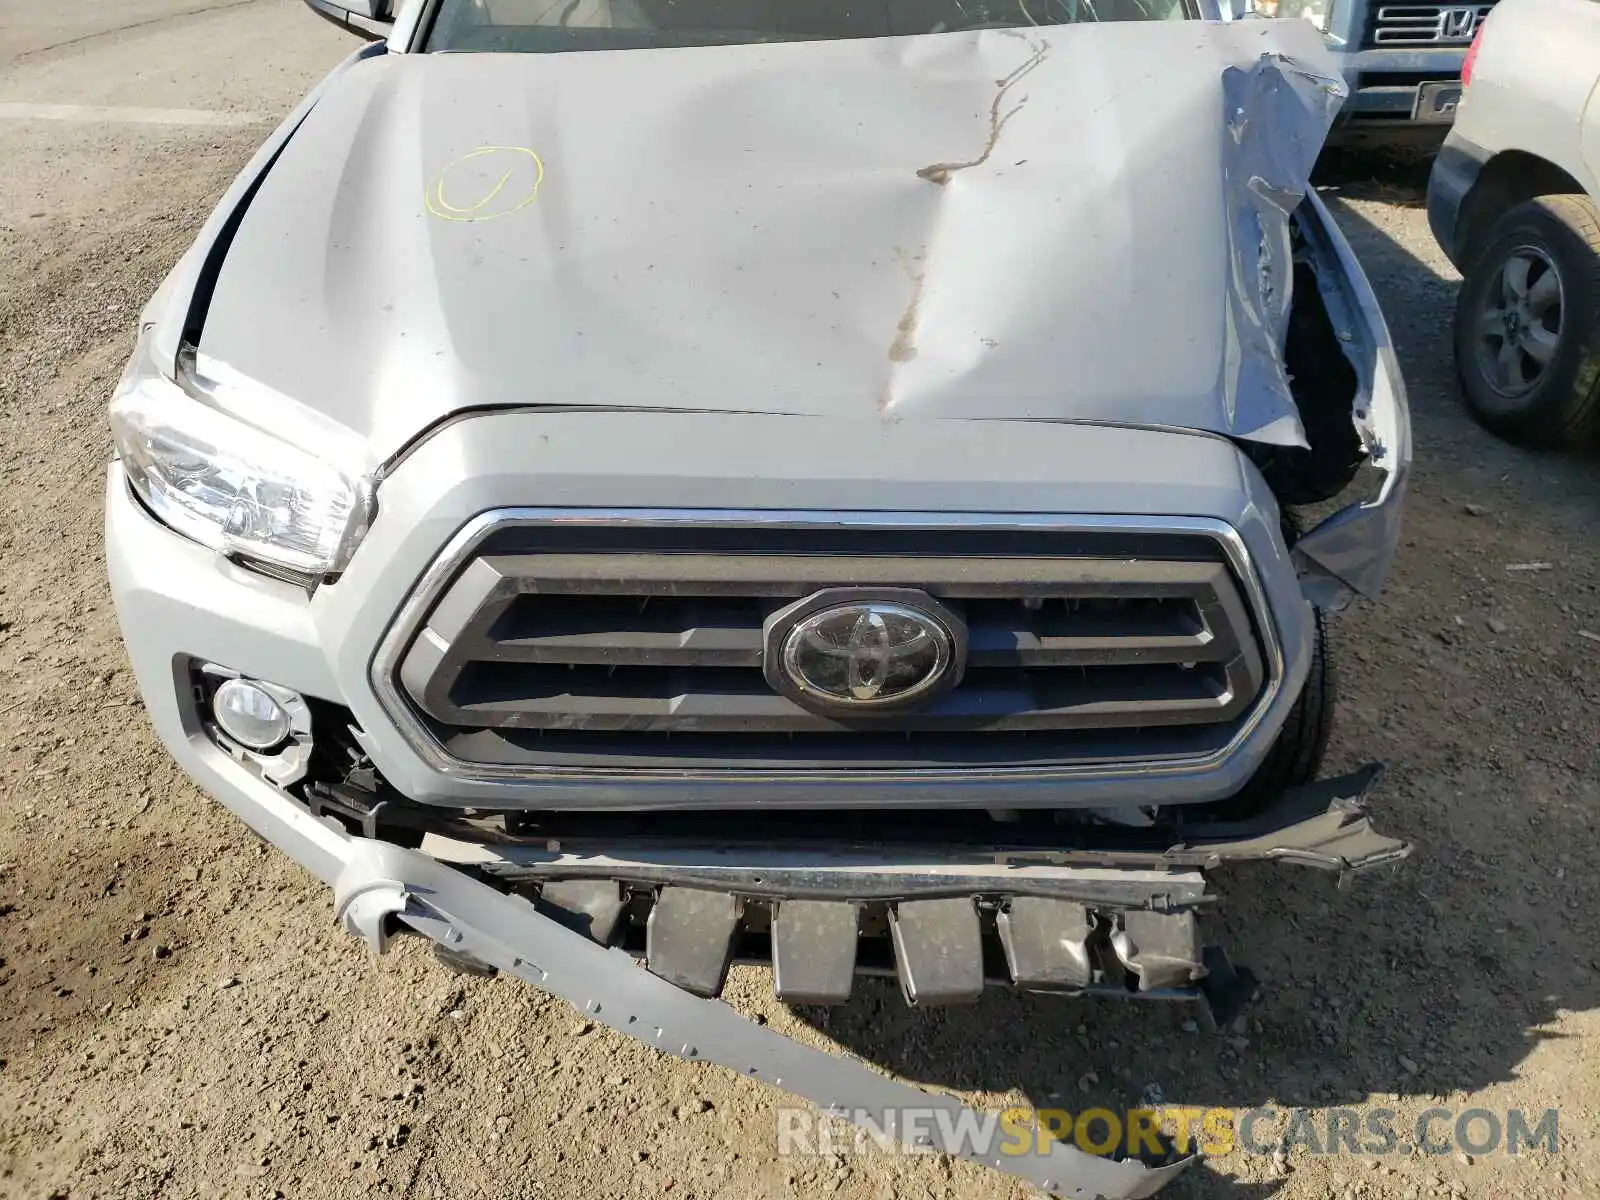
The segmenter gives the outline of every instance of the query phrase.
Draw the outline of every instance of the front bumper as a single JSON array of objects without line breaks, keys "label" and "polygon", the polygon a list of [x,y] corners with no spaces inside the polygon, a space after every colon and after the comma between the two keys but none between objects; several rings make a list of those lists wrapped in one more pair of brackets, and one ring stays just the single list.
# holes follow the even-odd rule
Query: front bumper
[{"label": "front bumper", "polygon": [[1461,218],[1462,208],[1477,182],[1490,157],[1489,152],[1453,130],[1441,148],[1431,170],[1427,195],[1427,213],[1430,229],[1441,248],[1459,271],[1466,265],[1464,260],[1470,248],[1463,244]]},{"label": "front bumper", "polygon": [[1335,58],[1351,92],[1340,114],[1340,123],[1330,141],[1336,143],[1359,139],[1363,134],[1377,136],[1411,135],[1419,138],[1442,139],[1449,129],[1455,101],[1446,96],[1434,97],[1445,105],[1419,112],[1419,97],[1426,84],[1458,84],[1465,50],[1462,46],[1431,48],[1373,48],[1350,51],[1335,51]]},{"label": "front bumper", "polygon": [[[486,965],[561,997],[590,1018],[675,1057],[718,1064],[808,1100],[828,1113],[900,1138],[900,1115],[940,1110],[940,1130],[961,1130],[972,1117],[956,1100],[891,1080],[857,1062],[800,1045],[744,1019],[720,1000],[695,995],[633,961],[625,951],[606,948],[519,897],[489,883],[481,868],[489,861],[512,862],[550,878],[583,878],[600,871],[637,879],[647,869],[715,888],[746,888],[755,869],[769,890],[796,890],[803,876],[828,895],[860,893],[863,865],[850,864],[848,880],[818,881],[814,865],[701,855],[701,865],[686,874],[659,850],[613,846],[609,859],[581,847],[549,847],[517,855],[479,848],[477,862],[447,863],[432,854],[350,834],[306,808],[221,752],[196,729],[184,762],[201,784],[239,818],[335,889],[335,911],[345,927],[381,954],[397,932],[418,933],[455,956]],[[1206,842],[1121,852],[1087,851],[1039,855],[1034,863],[994,861],[978,876],[937,866],[944,894],[1000,885],[1022,894],[1061,892],[1135,903],[1141,893],[1191,907],[1204,898],[1198,869],[1244,859],[1297,862],[1356,873],[1402,859],[1410,848],[1374,833],[1361,810],[1358,794],[1373,781],[1370,773],[1290,797],[1278,812],[1288,824],[1276,831],[1234,830]],[[1053,1196],[1150,1197],[1188,1164],[1186,1159],[1158,1166],[1094,1157],[1057,1141],[1015,1156],[984,1155],[976,1144],[958,1138],[936,1147],[1014,1174]],[[1231,985],[1234,1000],[1248,999],[1248,975],[1210,983]],[[469,847],[434,842],[433,851],[470,859]],[[1148,946],[1143,961],[1153,972],[1163,968],[1160,946]],[[877,886],[893,896],[908,887],[879,875]],[[1155,998],[1185,998],[1184,989],[1148,991]]]},{"label": "front bumper", "polygon": [[[810,1101],[825,1112],[901,1137],[899,1116],[909,1110],[939,1110],[941,1128],[958,1128],[973,1116],[953,1097],[928,1093],[880,1075],[860,1063],[808,1047],[742,1018],[721,1001],[698,997],[635,965],[626,953],[606,949],[538,913],[530,904],[475,882],[421,854],[381,843],[355,840],[336,884],[336,902],[342,922],[381,952],[393,920],[456,953],[466,955],[560,997],[593,1020],[680,1059],[715,1063]],[[1127,1198],[1152,1196],[1189,1163],[1185,1159],[1158,1167],[1092,1156],[1057,1141],[1044,1152],[995,1159],[955,1142],[943,1148],[1014,1174],[1053,1196]]]}]

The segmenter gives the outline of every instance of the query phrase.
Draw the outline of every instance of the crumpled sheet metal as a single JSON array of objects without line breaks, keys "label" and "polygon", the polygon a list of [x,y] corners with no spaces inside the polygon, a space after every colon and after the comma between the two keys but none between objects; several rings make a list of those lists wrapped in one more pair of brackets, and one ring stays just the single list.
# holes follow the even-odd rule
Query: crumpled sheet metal
[{"label": "crumpled sheet metal", "polygon": [[1344,609],[1358,595],[1376,599],[1385,582],[1400,540],[1402,509],[1412,461],[1412,431],[1404,383],[1388,326],[1369,283],[1320,198],[1313,192],[1301,212],[1300,228],[1316,259],[1339,267],[1325,275],[1324,299],[1336,327],[1348,335],[1343,348],[1358,377],[1354,417],[1371,465],[1384,474],[1378,493],[1335,513],[1297,539],[1292,551],[1303,593],[1314,605],[1334,612]]},{"label": "crumpled sheet metal", "polygon": [[[299,402],[363,440],[375,461],[390,461],[452,413],[524,406],[806,415],[889,422],[930,419],[1083,422],[1193,430],[1286,447],[1306,444],[1280,353],[1291,296],[1290,213],[1326,215],[1307,178],[1346,89],[1319,33],[1307,21],[1126,22],[634,53],[379,55],[350,60],[307,101],[234,186],[171,288],[185,292],[226,218],[260,176],[206,310],[200,354]],[[1378,591],[1393,553],[1396,503],[1369,503],[1302,539],[1296,554],[1308,599],[1329,610]],[[1392,355],[1365,373],[1356,425],[1369,446],[1395,446],[1380,426],[1404,401]],[[1363,302],[1354,335],[1381,334],[1382,316]],[[1365,288],[1335,235],[1346,290]],[[154,340],[170,358],[177,331],[164,319]]]},{"label": "crumpled sheet metal", "polygon": [[[588,1017],[656,1049],[692,1061],[713,1062],[806,1099],[829,1114],[859,1122],[864,1118],[899,1141],[896,1112],[940,1110],[950,1118],[946,1128],[959,1129],[973,1117],[954,1097],[927,1093],[876,1073],[857,1060],[816,1050],[748,1021],[721,1001],[693,996],[639,966],[622,950],[608,949],[538,913],[530,902],[498,892],[417,852],[365,839],[353,839],[351,856],[335,884],[335,906],[340,922],[379,951],[386,945],[388,921],[398,920],[455,952],[468,955],[566,1000]],[[1051,1142],[1047,1153],[968,1158],[1025,1180],[1050,1195],[1088,1200],[1132,1200],[1152,1196],[1190,1163],[1189,1158],[1160,1167],[1093,1156],[1060,1142]]]},{"label": "crumpled sheet metal", "polygon": [[1334,514],[1298,540],[1292,550],[1304,596],[1315,606],[1334,612],[1345,610],[1357,595],[1376,598],[1385,583],[1399,542],[1405,473],[1395,472],[1380,501],[1354,504]]},{"label": "crumpled sheet metal", "polygon": [[1231,428],[1218,431],[1265,443],[1299,446],[1307,445],[1282,354],[1294,290],[1291,217],[1306,195],[1310,173],[1347,90],[1344,80],[1275,54],[1266,54],[1251,69],[1229,67],[1221,78],[1226,133],[1221,150],[1231,278],[1225,293],[1231,360],[1237,364],[1221,385]]},{"label": "crumpled sheet metal", "polygon": [[1384,768],[1373,762],[1344,776],[1319,780],[1291,789],[1266,811],[1249,820],[1232,825],[1209,825],[1204,838],[1171,847],[1166,853],[1167,861],[1207,868],[1245,861],[1271,861],[1337,871],[1344,878],[1392,866],[1410,856],[1413,844],[1381,833],[1372,825],[1366,799],[1383,777]]},{"label": "crumpled sheet metal", "polygon": [[267,175],[241,223],[208,311],[200,351],[355,430],[386,460],[451,412],[530,405],[819,415],[867,421],[937,419],[1084,421],[1193,430],[1289,445],[1304,444],[1277,350],[1289,297],[1288,219],[1345,88],[1316,29],[1302,21],[1128,22],[632,53],[389,55],[353,64],[313,108]]}]

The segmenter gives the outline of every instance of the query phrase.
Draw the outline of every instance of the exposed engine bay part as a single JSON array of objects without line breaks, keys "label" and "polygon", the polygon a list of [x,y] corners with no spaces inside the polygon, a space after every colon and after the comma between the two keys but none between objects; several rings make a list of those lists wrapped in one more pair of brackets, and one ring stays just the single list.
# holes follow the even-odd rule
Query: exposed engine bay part
[{"label": "exposed engine bay part", "polygon": [[1008,969],[1017,986],[1029,990],[1082,990],[1094,982],[1089,943],[1097,928],[1094,916],[1086,906],[1075,902],[1024,896],[1011,899],[996,916],[998,935],[1005,952]]},{"label": "exposed engine bay part", "polygon": [[856,965],[857,934],[859,929],[860,906],[850,901],[810,900],[791,899],[778,902],[773,908],[771,952],[775,996],[789,1004],[842,1004],[851,994]]},{"label": "exposed engine bay part", "polygon": [[889,907],[889,919],[897,970],[908,1005],[963,1003],[977,1001],[984,988],[981,932],[978,909],[972,898],[952,897],[948,898],[899,902]]},{"label": "exposed engine bay part", "polygon": [[[704,889],[623,887],[636,919],[617,926],[601,943],[627,950],[652,971],[698,995],[720,995],[730,962],[772,964],[775,995],[792,1003],[839,1004],[849,1001],[857,974],[896,978],[908,1005],[926,1007],[975,1002],[987,986],[1008,986],[1027,991],[1080,992],[1213,1002],[1194,986],[1208,975],[1193,910],[1216,900],[1199,872],[1127,872],[1126,892],[1143,885],[1147,893],[1126,902],[1151,908],[1094,905],[1027,895],[962,894],[897,901],[751,899]],[[522,892],[533,897],[539,910],[571,929],[579,924],[549,901],[554,885]],[[1174,909],[1174,896],[1192,906]]]},{"label": "exposed engine bay part", "polygon": [[741,904],[737,896],[718,891],[671,886],[660,889],[647,920],[647,963],[653,972],[699,996],[715,996],[721,992],[731,958],[732,940],[739,921]]},{"label": "exposed engine bay part", "polygon": [[1284,342],[1285,365],[1308,445],[1287,447],[1246,443],[1247,449],[1281,503],[1292,506],[1316,504],[1334,497],[1350,483],[1368,455],[1354,417],[1358,385],[1355,369],[1347,357],[1320,291],[1316,267],[1309,262],[1298,260],[1293,273],[1293,299]]},{"label": "exposed engine bay part", "polygon": [[604,945],[610,942],[619,926],[627,901],[626,895],[615,881],[573,879],[549,882],[541,890],[541,911]]}]

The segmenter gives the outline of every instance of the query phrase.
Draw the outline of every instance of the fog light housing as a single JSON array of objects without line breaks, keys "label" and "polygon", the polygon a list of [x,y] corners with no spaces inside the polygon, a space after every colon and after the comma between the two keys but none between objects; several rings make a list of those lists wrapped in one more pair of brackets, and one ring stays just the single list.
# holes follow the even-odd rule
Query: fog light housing
[{"label": "fog light housing", "polygon": [[233,678],[223,681],[217,688],[212,700],[213,717],[219,729],[243,747],[259,753],[269,752],[288,740],[293,731],[293,719],[287,708],[267,689],[250,680]]},{"label": "fog light housing", "polygon": [[214,663],[190,659],[193,702],[208,737],[219,750],[282,789],[303,781],[308,771],[314,747],[312,702],[289,687],[245,676],[238,670]]}]

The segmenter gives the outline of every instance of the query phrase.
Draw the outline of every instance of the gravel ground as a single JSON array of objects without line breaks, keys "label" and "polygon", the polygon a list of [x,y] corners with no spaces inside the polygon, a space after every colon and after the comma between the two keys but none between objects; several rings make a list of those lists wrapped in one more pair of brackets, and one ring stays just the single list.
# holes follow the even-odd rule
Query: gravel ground
[{"label": "gravel ground", "polygon": [[[264,131],[0,122],[0,297],[0,1058],[0,1196],[675,1196],[1006,1197],[1026,1194],[1006,1179],[942,1157],[779,1158],[774,1147],[777,1095],[717,1069],[658,1057],[520,985],[454,978],[411,944],[378,962],[332,926],[328,893],[210,804],[170,765],[145,724],[122,654],[103,575],[99,493],[109,449],[104,403],[131,343],[132,318]],[[898,1074],[983,1104],[1122,1108],[1159,1094],[1167,1104],[1399,1110],[1402,1130],[1426,1107],[1560,1110],[1561,1152],[1521,1156],[1214,1158],[1164,1196],[1600,1196],[1600,898],[1589,856],[1600,849],[1600,640],[1600,582],[1595,553],[1600,481],[1595,461],[1526,454],[1493,441],[1462,416],[1448,360],[1447,328],[1457,280],[1428,237],[1414,170],[1372,181],[1372,166],[1352,159],[1330,177],[1327,194],[1378,287],[1404,360],[1417,427],[1417,471],[1397,573],[1384,606],[1360,608],[1336,625],[1343,695],[1333,766],[1380,758],[1392,768],[1376,804],[1384,827],[1416,841],[1417,855],[1396,873],[1339,890],[1323,875],[1261,867],[1224,876],[1217,935],[1267,981],[1246,1022],[1220,1036],[1192,1032],[1181,1010],[993,994],[973,1009],[913,1014],[890,987],[872,985],[816,1026],[775,1002],[763,971],[735,971],[736,1006],[813,1042],[847,1047]],[[37,26],[18,23],[0,100],[165,104],[279,112],[346,46],[287,0],[266,0],[108,34],[75,15],[62,48]],[[293,37],[294,62],[264,66],[252,47]],[[184,80],[200,45],[212,59],[203,99]]]}]

